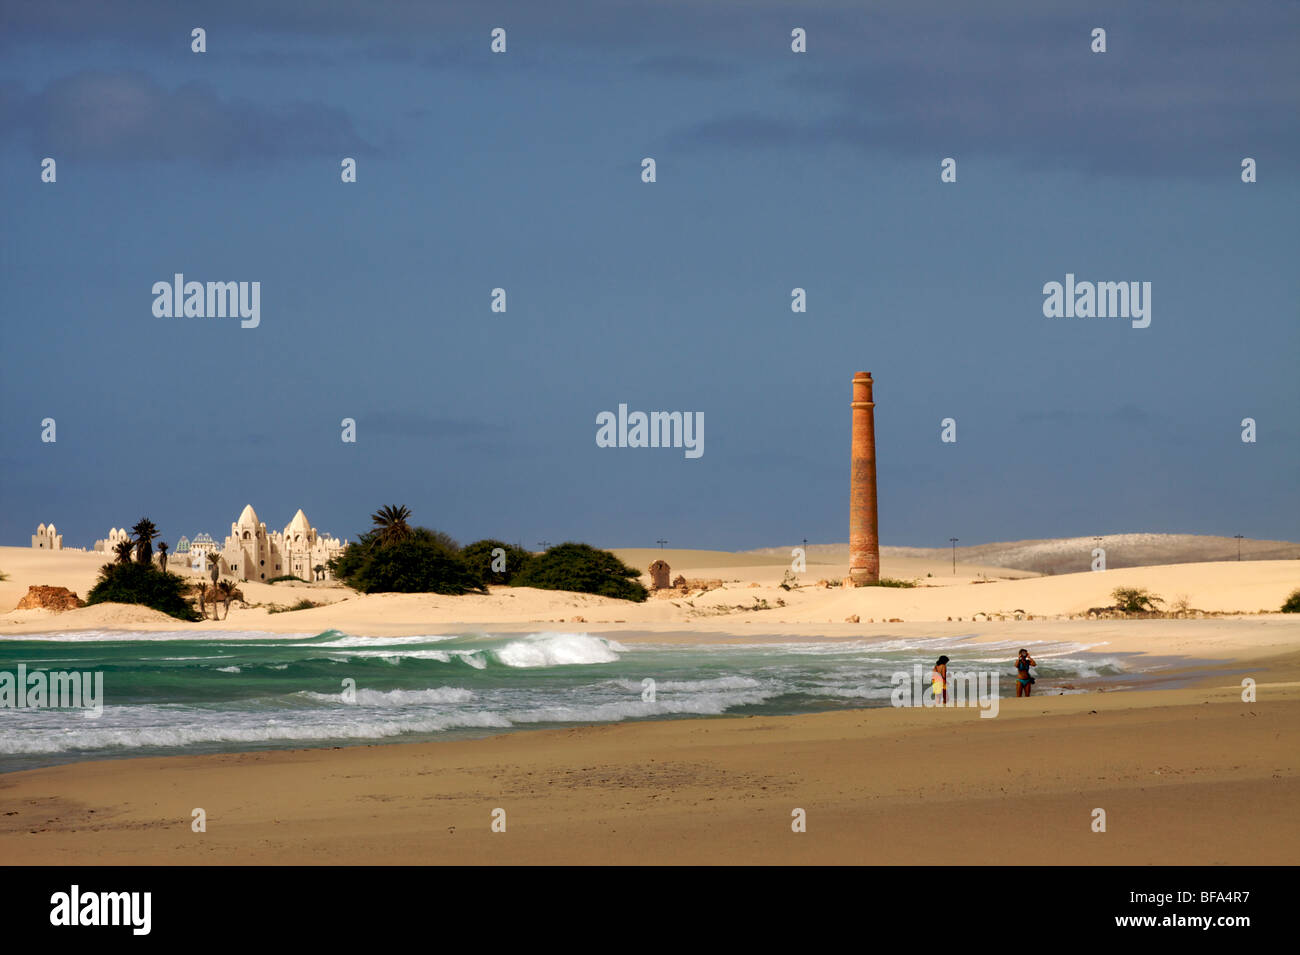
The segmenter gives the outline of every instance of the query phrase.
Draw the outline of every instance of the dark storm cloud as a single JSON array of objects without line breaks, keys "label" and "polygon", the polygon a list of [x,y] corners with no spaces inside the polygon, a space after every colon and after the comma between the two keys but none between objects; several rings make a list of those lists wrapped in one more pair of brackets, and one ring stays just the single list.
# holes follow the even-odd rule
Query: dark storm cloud
[{"label": "dark storm cloud", "polygon": [[191,82],[169,90],[138,71],[82,72],[55,80],[41,92],[26,96],[11,88],[0,94],[0,136],[8,138],[23,134],[37,154],[84,159],[133,160],[201,159],[215,162],[320,155],[371,155],[376,150],[357,134],[348,115],[339,108],[307,101],[272,107],[237,98],[223,98],[205,83]]},{"label": "dark storm cloud", "polygon": [[[975,9],[945,18],[891,11],[821,41],[827,52],[787,67],[783,84],[797,99],[770,110],[741,109],[684,125],[668,136],[675,146],[729,149],[842,147],[864,153],[934,157],[989,156],[1105,173],[1228,175],[1244,155],[1270,165],[1293,164],[1299,139],[1294,117],[1300,109],[1300,6],[1261,2],[1244,18],[1233,8],[1155,5],[1135,15],[1123,10],[1085,17],[1053,8],[1012,24]],[[1107,25],[1107,53],[1090,50],[1091,28]],[[820,38],[810,30],[810,50]]]},{"label": "dark storm cloud", "polygon": [[[1099,173],[1217,175],[1249,154],[1265,169],[1294,164],[1300,139],[1293,118],[1300,108],[1300,8],[1293,0],[1259,0],[1244,8],[1223,4],[1161,0],[1138,5],[1117,0],[1046,4],[1032,0],[1001,0],[957,5],[937,0],[816,0],[794,6],[773,0],[563,0],[542,5],[526,0],[499,0],[486,8],[473,0],[400,0],[364,5],[347,0],[233,0],[198,12],[161,0],[143,0],[130,6],[97,0],[0,5],[0,45],[35,44],[51,47],[112,43],[153,58],[188,56],[189,30],[200,22],[208,30],[209,54],[265,69],[345,68],[379,62],[468,75],[497,67],[487,48],[492,27],[509,30],[511,67],[568,72],[587,79],[621,74],[713,84],[741,73],[754,84],[752,100],[702,116],[688,108],[664,136],[673,147],[709,149],[840,148],[867,155],[993,157]],[[332,149],[346,119],[318,107],[299,107],[288,128],[309,148],[316,128]],[[807,28],[809,53],[798,57],[789,51],[790,29]],[[1108,29],[1108,53],[1090,53],[1090,32],[1096,25]],[[265,125],[252,117],[239,134],[257,140]]]}]

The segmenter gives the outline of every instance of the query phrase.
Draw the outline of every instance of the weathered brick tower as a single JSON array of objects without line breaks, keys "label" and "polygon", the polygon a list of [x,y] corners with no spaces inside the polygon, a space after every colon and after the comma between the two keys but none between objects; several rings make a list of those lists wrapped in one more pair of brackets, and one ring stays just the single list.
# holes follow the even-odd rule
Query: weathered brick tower
[{"label": "weathered brick tower", "polygon": [[870,372],[857,372],[853,378],[851,471],[850,494],[850,580],[854,586],[879,583],[879,550],[873,384]]}]

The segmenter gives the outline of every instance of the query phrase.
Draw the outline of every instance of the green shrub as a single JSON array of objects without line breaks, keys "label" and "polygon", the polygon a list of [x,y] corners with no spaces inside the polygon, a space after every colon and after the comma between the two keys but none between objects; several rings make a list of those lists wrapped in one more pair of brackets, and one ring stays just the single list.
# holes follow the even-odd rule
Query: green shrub
[{"label": "green shrub", "polygon": [[291,581],[306,583],[311,583],[295,575],[288,574],[277,576],[265,581],[268,584],[274,584],[278,582]]},{"label": "green shrub", "polygon": [[417,526],[402,538],[384,541],[376,530],[364,534],[330,563],[335,578],[364,593],[392,592],[407,593],[433,593],[456,595],[472,592],[483,592],[484,586],[463,559],[455,541],[444,533]]},{"label": "green shrub", "polygon": [[[512,585],[515,577],[534,559],[534,555],[521,547],[510,545],[496,539],[484,539],[467,545],[461,549],[461,557],[480,582],[486,585]],[[494,560],[492,552],[498,548],[504,551],[504,570],[499,572],[491,570]]]},{"label": "green shrub", "polygon": [[873,584],[869,584],[866,586],[876,586],[894,588],[915,588],[918,584],[913,580],[905,580],[893,578],[883,577]]},{"label": "green shrub", "polygon": [[1300,587],[1292,592],[1284,603],[1281,608],[1281,612],[1286,613],[1300,613]]},{"label": "green shrub", "polygon": [[1128,613],[1149,612],[1156,612],[1158,608],[1154,605],[1163,602],[1161,597],[1149,593],[1146,588],[1121,588],[1112,591],[1112,597],[1116,602],[1117,609]]},{"label": "green shrub", "polygon": [[612,553],[594,548],[586,544],[569,542],[551,548],[541,555],[535,557],[513,578],[512,585],[587,593],[640,602],[647,600],[648,592],[637,580],[640,575],[639,571],[626,565]]},{"label": "green shrub", "polygon": [[87,596],[87,604],[110,602],[144,605],[184,621],[196,621],[202,619],[185,597],[189,584],[178,575],[160,570],[151,564],[131,563],[115,563],[102,566],[98,580]]}]

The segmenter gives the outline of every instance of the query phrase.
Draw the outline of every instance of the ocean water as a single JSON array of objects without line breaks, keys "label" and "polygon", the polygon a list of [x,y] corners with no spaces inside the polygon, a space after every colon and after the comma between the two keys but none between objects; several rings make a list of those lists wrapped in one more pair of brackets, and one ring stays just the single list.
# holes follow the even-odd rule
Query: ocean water
[{"label": "ocean water", "polygon": [[[537,728],[669,718],[788,714],[889,705],[893,674],[920,664],[926,679],[938,654],[951,656],[950,670],[996,670],[1001,696],[1014,695],[1012,660],[1023,645],[1039,660],[1037,693],[1101,678],[1139,677],[1124,656],[1076,643],[975,643],[959,638],[796,641],[782,636],[708,645],[627,643],[590,633],[475,634],[390,637],[355,636],[336,631],[291,636],[249,632],[117,632],[64,633],[0,638],[0,674],[34,670],[103,673],[103,713],[95,720],[74,709],[0,707],[0,772],[86,759],[458,738]],[[655,680],[654,701],[642,698],[646,679]]]}]

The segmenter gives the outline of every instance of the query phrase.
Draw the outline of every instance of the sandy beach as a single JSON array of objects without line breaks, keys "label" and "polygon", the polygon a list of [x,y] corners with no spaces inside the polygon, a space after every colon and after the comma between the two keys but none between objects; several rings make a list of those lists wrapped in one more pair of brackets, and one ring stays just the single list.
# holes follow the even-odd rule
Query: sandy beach
[{"label": "sandy beach", "polygon": [[[250,604],[291,603],[303,594],[331,605],[287,614],[236,605],[224,621],[185,624],[137,607],[106,605],[69,611],[9,611],[0,616],[0,634],[93,630],[312,633],[333,629],[360,636],[492,631],[589,633],[654,644],[943,637],[976,643],[1070,641],[1096,653],[1138,654],[1174,662],[1162,689],[1116,692],[1102,680],[1077,693],[1004,700],[996,719],[981,719],[977,709],[874,708],[797,715],[683,719],[537,730],[437,742],[88,761],[0,775],[0,855],[14,864],[393,863],[710,863],[1223,864],[1293,863],[1300,840],[1293,809],[1300,794],[1300,620],[1273,612],[1300,579],[1295,561],[1214,562],[1042,576],[993,567],[885,560],[884,574],[918,579],[916,589],[820,587],[835,566],[811,564],[794,590],[779,586],[788,564],[753,555],[677,552],[668,555],[688,578],[724,581],[721,587],[634,604],[584,595],[498,587],[487,596],[357,595],[337,586],[243,584]],[[30,583],[67,586],[85,596],[103,556],[0,548],[0,606],[12,607]],[[1118,585],[1147,587],[1169,600],[1186,597],[1188,619],[1088,619]],[[206,810],[207,832],[190,831],[193,809]],[[1106,810],[1106,832],[1092,831],[1093,809]],[[1257,681],[1255,702],[1243,702],[1244,677]],[[505,809],[506,832],[491,831],[495,809]],[[797,809],[806,813],[806,833],[790,828]],[[624,552],[642,566],[660,552]]]},{"label": "sandy beach", "polygon": [[[0,852],[10,864],[782,864],[1293,864],[1298,831],[1293,809],[1299,796],[1300,691],[1294,655],[1259,685],[1260,703],[1244,705],[1235,686],[1009,701],[997,719],[981,720],[975,710],[876,710],[794,717],[679,721],[521,733],[482,740],[289,752],[95,762],[0,776]],[[207,832],[190,831],[195,807],[207,812]],[[1106,810],[1106,832],[1092,832],[1093,810]],[[490,829],[497,808],[506,810],[506,832]],[[796,808],[806,812],[806,832],[791,831]]]}]

